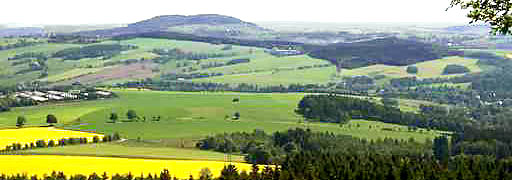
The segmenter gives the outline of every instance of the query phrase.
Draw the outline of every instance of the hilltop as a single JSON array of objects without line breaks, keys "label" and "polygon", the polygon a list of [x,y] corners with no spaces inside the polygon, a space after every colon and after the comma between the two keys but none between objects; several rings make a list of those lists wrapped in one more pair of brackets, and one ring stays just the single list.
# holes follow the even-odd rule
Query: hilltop
[{"label": "hilltop", "polygon": [[243,21],[239,19],[233,17],[215,14],[202,14],[200,15],[193,15],[189,16],[179,15],[167,15],[157,16],[147,20],[145,20],[128,25],[128,27],[141,28],[163,28],[177,26],[199,24],[217,25],[234,24],[240,24],[250,26],[258,26],[255,24]]},{"label": "hilltop", "polygon": [[102,30],[80,32],[79,35],[92,36],[102,36],[107,37],[122,36],[155,32],[171,32],[189,34],[201,36],[216,37],[241,36],[246,36],[254,32],[267,31],[253,23],[243,21],[239,19],[229,16],[213,14],[203,14],[199,15],[192,15],[188,16],[180,15],[166,15],[158,16],[145,20],[129,24],[125,27]]}]

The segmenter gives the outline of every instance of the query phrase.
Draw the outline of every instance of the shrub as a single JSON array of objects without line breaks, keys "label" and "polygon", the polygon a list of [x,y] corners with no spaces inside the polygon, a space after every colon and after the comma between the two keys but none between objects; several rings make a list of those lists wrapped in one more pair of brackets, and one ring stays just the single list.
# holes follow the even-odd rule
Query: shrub
[{"label": "shrub", "polygon": [[49,124],[53,124],[57,123],[57,119],[55,115],[51,114],[48,114],[46,120],[47,118],[47,123]]},{"label": "shrub", "polygon": [[40,140],[36,141],[36,147],[40,148],[44,148],[47,147],[46,142],[43,140]]},{"label": "shrub", "polygon": [[467,67],[460,65],[455,64],[451,64],[447,66],[446,66],[443,71],[443,75],[454,74],[458,74],[470,72],[470,71]]},{"label": "shrub", "polygon": [[93,143],[98,143],[100,140],[98,136],[94,136],[93,139]]},{"label": "shrub", "polygon": [[233,65],[243,63],[249,63],[250,61],[250,59],[233,59],[226,63],[226,65]]},{"label": "shrub", "polygon": [[26,122],[26,118],[23,116],[19,116],[17,119],[16,127],[17,126],[18,127],[22,127]]},{"label": "shrub", "polygon": [[132,120],[136,118],[137,118],[137,114],[135,110],[128,110],[127,114],[126,114],[128,119]]},{"label": "shrub", "polygon": [[108,135],[105,135],[102,140],[104,142],[108,142],[112,141],[112,136]]},{"label": "shrub", "polygon": [[232,50],[233,48],[233,46],[231,45],[225,45],[222,49],[222,50],[227,51],[228,50]]},{"label": "shrub", "polygon": [[120,140],[121,139],[119,133],[117,132],[115,132],[112,137],[112,140]]},{"label": "shrub", "polygon": [[406,73],[413,74],[417,74],[418,72],[418,68],[415,66],[408,66],[406,71],[408,72]]},{"label": "shrub", "polygon": [[52,140],[51,139],[48,143],[48,147],[54,147],[56,145],[54,141]]},{"label": "shrub", "polygon": [[118,117],[117,113],[111,113],[110,117],[109,118],[111,121],[111,123],[116,123],[117,119],[118,121]]}]

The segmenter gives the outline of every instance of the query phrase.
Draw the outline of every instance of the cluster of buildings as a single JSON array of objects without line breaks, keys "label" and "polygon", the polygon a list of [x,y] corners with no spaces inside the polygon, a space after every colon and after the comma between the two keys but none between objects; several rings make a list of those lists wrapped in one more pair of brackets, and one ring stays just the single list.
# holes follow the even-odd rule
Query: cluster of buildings
[{"label": "cluster of buildings", "polygon": [[[25,91],[17,92],[13,95],[17,98],[21,98],[28,99],[38,102],[58,101],[71,100],[79,100],[83,99],[86,100],[92,98],[93,93],[87,92],[82,92],[78,90],[66,92],[59,91],[53,90],[49,90],[47,91]],[[112,92],[104,91],[97,91],[95,92],[94,93],[95,98],[104,98],[112,96]]]},{"label": "cluster of buildings", "polygon": [[274,48],[272,49],[266,49],[265,52],[275,56],[286,56],[303,55],[304,53],[304,52],[297,50],[290,49],[286,50]]}]

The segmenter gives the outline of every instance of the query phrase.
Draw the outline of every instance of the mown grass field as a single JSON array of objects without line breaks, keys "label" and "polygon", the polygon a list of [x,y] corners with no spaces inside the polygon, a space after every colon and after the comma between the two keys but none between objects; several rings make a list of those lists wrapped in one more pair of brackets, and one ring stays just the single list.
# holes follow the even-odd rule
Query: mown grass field
[{"label": "mown grass field", "polygon": [[93,173],[100,174],[106,173],[110,177],[115,174],[126,174],[130,173],[136,176],[143,174],[146,176],[150,173],[159,175],[164,169],[168,169],[171,176],[181,179],[186,179],[191,175],[197,178],[201,169],[206,168],[210,169],[214,177],[218,177],[221,171],[226,165],[231,164],[235,165],[239,171],[245,170],[249,172],[251,168],[251,164],[239,163],[232,163],[217,161],[178,160],[139,159],[117,158],[97,157],[75,156],[32,155],[0,155],[0,173],[9,175],[24,174],[29,176],[34,175],[40,177],[51,174],[53,171],[62,172],[68,175],[77,175],[75,174],[89,175]]},{"label": "mown grass field", "polygon": [[[314,123],[303,124],[303,118],[293,112],[298,102],[305,95],[300,93],[280,94],[217,93],[190,93],[123,90],[117,92],[120,97],[115,99],[56,105],[52,105],[22,108],[15,108],[12,112],[0,113],[0,122],[3,127],[14,127],[16,117],[24,114],[27,118],[29,125],[35,125],[44,124],[46,114],[55,114],[60,122],[59,126],[71,129],[89,130],[107,134],[118,132],[124,137],[130,139],[153,140],[170,140],[183,139],[189,141],[193,141],[206,136],[218,133],[242,131],[250,132],[256,129],[262,129],[269,133],[296,127],[308,127],[314,130],[323,131],[330,131],[335,133],[351,135],[356,137],[377,139],[386,137],[400,139],[408,139],[412,137],[421,142],[428,138],[433,139],[436,133],[423,133],[403,131],[383,132],[378,128],[370,130],[363,128],[359,129],[355,126],[350,131],[340,128],[338,124]],[[137,122],[126,122],[126,112],[131,109],[135,110],[142,119]],[[108,123],[108,117],[113,111],[119,114],[120,120],[116,123]],[[235,112],[240,112],[242,118],[238,121],[232,121],[228,118]],[[161,116],[161,121],[157,122],[151,121],[153,116]],[[231,103],[233,98],[240,98],[240,103],[236,104]],[[144,116],[147,120],[142,123]],[[357,120],[350,123],[359,123]]]},{"label": "mown grass field", "polygon": [[[123,142],[115,142],[94,144],[78,145],[48,148],[33,149],[16,153],[46,155],[65,155],[88,156],[111,157],[136,158],[172,159],[191,160],[227,161],[228,160],[227,156],[223,153],[211,151],[205,151],[194,148],[182,148],[172,147],[176,144],[172,144],[160,142],[139,142],[135,140],[130,140]],[[244,157],[240,155],[231,155],[231,160],[235,162],[244,162]]]},{"label": "mown grass field", "polygon": [[239,74],[219,76],[210,78],[194,79],[193,82],[219,82],[232,84],[236,84],[247,83],[267,86],[272,85],[278,85],[301,84],[326,84],[331,81],[335,80],[334,77],[336,72],[335,67],[324,67],[320,68],[315,68],[299,70],[270,71],[254,73]]}]

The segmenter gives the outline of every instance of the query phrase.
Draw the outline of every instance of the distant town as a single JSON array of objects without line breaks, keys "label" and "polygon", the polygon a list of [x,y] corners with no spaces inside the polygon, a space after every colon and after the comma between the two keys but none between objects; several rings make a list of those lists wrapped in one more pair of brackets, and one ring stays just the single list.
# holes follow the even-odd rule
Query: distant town
[{"label": "distant town", "polygon": [[50,90],[46,91],[23,91],[14,93],[14,97],[20,99],[31,100],[42,103],[51,101],[55,101],[78,100],[83,100],[103,98],[108,98],[113,96],[112,92],[105,91],[85,92],[78,90],[70,90],[69,92],[65,92],[54,90]]}]

